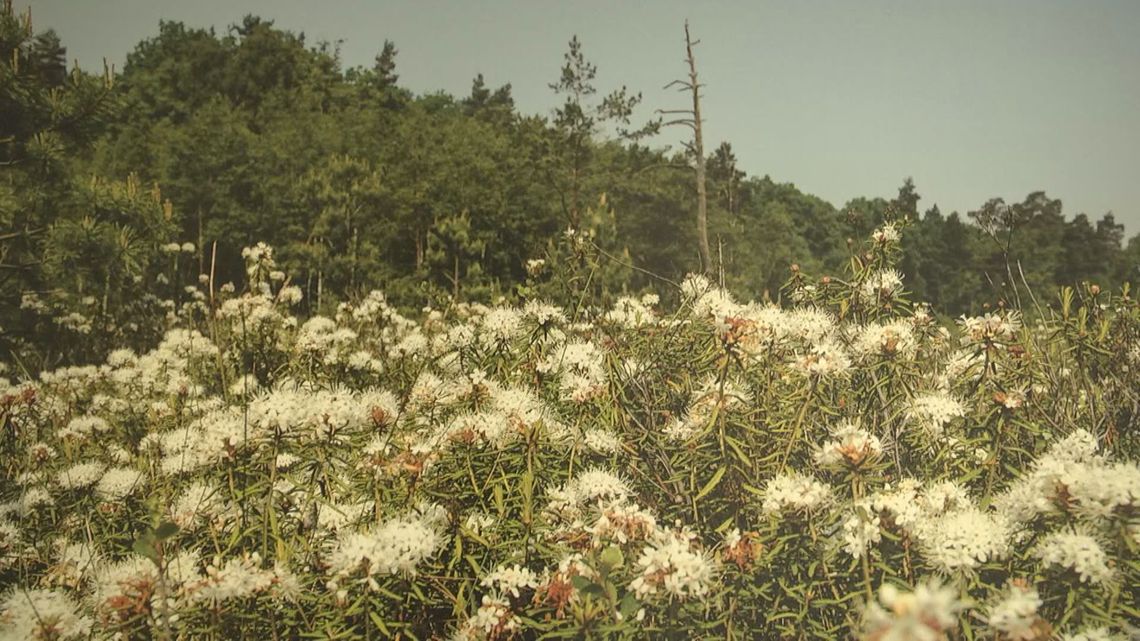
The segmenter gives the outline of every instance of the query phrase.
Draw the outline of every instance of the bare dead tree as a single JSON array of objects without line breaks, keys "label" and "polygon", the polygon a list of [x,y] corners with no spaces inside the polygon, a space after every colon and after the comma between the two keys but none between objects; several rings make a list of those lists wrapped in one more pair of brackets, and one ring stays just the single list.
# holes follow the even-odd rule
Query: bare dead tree
[{"label": "bare dead tree", "polygon": [[685,37],[686,57],[685,61],[688,67],[688,79],[673,80],[665,88],[677,87],[679,91],[691,93],[692,109],[656,110],[664,116],[677,116],[662,124],[667,125],[680,125],[688,127],[693,131],[693,141],[682,143],[688,151],[694,155],[696,160],[697,218],[698,246],[702,273],[713,274],[713,266],[708,238],[706,174],[701,112],[700,107],[700,88],[693,49],[699,42],[691,39],[688,21],[684,25]]}]

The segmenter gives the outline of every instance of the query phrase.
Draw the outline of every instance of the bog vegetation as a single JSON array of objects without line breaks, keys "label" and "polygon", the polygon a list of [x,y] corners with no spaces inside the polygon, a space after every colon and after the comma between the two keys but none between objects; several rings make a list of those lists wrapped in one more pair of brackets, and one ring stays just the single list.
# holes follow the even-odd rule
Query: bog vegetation
[{"label": "bog vegetation", "polygon": [[630,124],[635,98],[620,91],[590,107],[594,71],[574,41],[556,90],[568,100],[551,120],[517,115],[507,86],[491,92],[477,79],[471,97],[413,96],[396,85],[393,45],[386,45],[374,69],[341,69],[334,52],[250,18],[226,37],[169,23],[135,50],[122,74],[66,73],[58,40],[34,30],[8,7],[0,15],[2,137],[0,319],[0,639],[556,639],[651,638],[1092,641],[1136,634],[1140,577],[1140,310],[1127,285],[1138,244],[1123,249],[1120,226],[1061,217],[1059,202],[1036,193],[1012,207],[992,200],[964,221],[932,211],[919,217],[913,184],[891,201],[862,199],[839,211],[786,185],[737,173],[726,145],[707,160],[715,273],[695,276],[691,159],[638,146],[648,129]]},{"label": "bog vegetation", "polygon": [[[798,275],[786,285],[793,307],[740,303],[699,275],[684,280],[676,308],[664,308],[653,295],[619,298],[612,307],[561,308],[534,297],[518,305],[459,304],[407,318],[378,291],[301,322],[291,311],[304,297],[264,244],[247,249],[244,286],[191,286],[188,301],[171,309],[160,344],[150,351],[114,350],[103,364],[58,368],[0,391],[4,488],[0,510],[0,576],[9,585],[0,626],[14,638],[450,638],[457,639],[568,638],[1031,639],[1111,639],[1135,629],[1140,565],[1140,473],[1135,411],[1140,399],[1140,309],[1128,298],[1067,290],[1060,311],[1027,325],[1018,311],[1005,309],[940,327],[923,304],[912,304],[896,270],[897,232],[889,225],[876,232],[850,275],[816,288]],[[588,245],[573,238],[569,250],[590,261]]]}]

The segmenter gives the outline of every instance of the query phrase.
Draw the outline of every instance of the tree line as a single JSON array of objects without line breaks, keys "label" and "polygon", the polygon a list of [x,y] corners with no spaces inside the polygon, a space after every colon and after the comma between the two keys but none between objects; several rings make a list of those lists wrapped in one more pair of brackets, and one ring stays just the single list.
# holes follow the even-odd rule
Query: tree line
[{"label": "tree line", "polygon": [[[68,67],[65,47],[52,30],[38,31],[7,3],[0,13],[0,325],[0,339],[9,351],[47,332],[73,332],[87,322],[120,342],[127,333],[145,341],[167,303],[187,296],[183,286],[204,273],[212,283],[241,282],[241,249],[261,241],[271,245],[311,314],[373,289],[383,289],[394,303],[410,308],[536,293],[558,299],[569,279],[604,298],[653,289],[667,297],[685,273],[705,269],[743,298],[778,300],[792,266],[816,278],[839,273],[864,238],[887,221],[901,230],[904,279],[916,299],[928,301],[938,313],[958,316],[1032,292],[1047,305],[1061,286],[1087,283],[1113,288],[1138,275],[1140,236],[1124,243],[1124,229],[1109,212],[1095,222],[1083,213],[1066,218],[1060,201],[1038,191],[1010,204],[995,198],[966,213],[921,208],[917,187],[907,178],[894,196],[857,198],[838,207],[785,182],[740,171],[730,142],[671,150],[653,142],[663,122],[626,86],[608,92],[596,85],[596,68],[575,36],[560,66],[551,60],[551,89],[559,104],[551,114],[521,114],[508,85],[489,87],[480,73],[467,96],[412,92],[399,84],[398,47],[385,40],[372,66],[345,66],[335,48],[251,15],[222,33],[167,21],[129,53],[124,68],[93,73]],[[706,191],[707,240],[700,242],[698,189]],[[663,75],[688,77],[696,87],[696,68],[663,69]]]}]

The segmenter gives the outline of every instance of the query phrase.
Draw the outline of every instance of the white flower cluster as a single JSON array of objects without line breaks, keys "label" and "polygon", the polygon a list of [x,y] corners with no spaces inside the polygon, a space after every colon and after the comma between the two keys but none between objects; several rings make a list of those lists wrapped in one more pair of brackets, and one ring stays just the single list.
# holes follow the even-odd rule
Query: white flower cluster
[{"label": "white flower cluster", "polygon": [[1038,459],[1026,474],[1013,483],[1009,489],[995,500],[995,505],[1014,520],[1023,523],[1028,523],[1040,515],[1071,513],[1083,518],[1100,521],[1121,517],[1140,505],[1140,467],[1133,463],[1111,463],[1104,457],[1097,454],[1097,440],[1085,430],[1077,430],[1053,445],[1046,454]]},{"label": "white flower cluster", "polygon": [[559,326],[565,325],[568,321],[564,311],[561,307],[537,300],[530,300],[523,307],[523,315],[526,320],[533,324],[539,329],[550,331]]},{"label": "white flower cluster", "polygon": [[521,311],[507,307],[497,307],[484,314],[480,324],[480,335],[485,346],[494,348],[506,346],[522,334],[524,330],[523,317]]},{"label": "white flower cluster", "polygon": [[971,572],[990,561],[1004,558],[1009,552],[1013,534],[1012,525],[999,513],[982,511],[972,501],[963,488],[952,482],[937,483],[924,488],[918,481],[906,480],[893,489],[877,492],[855,504],[843,523],[844,548],[853,556],[861,557],[870,546],[880,543],[885,523],[890,523],[896,533],[906,535],[916,542],[919,552],[930,567],[944,573]]},{"label": "white flower cluster", "polygon": [[883,453],[883,444],[879,438],[851,422],[843,422],[831,429],[831,440],[825,442],[815,454],[816,463],[822,467],[845,467],[856,468],[877,461]]},{"label": "white flower cluster", "polygon": [[536,365],[536,370],[542,374],[557,377],[563,399],[577,403],[585,402],[600,395],[604,392],[607,379],[603,352],[590,341],[576,341],[563,344],[559,349]]},{"label": "white flower cluster", "polygon": [[622,447],[622,443],[620,437],[611,431],[603,428],[588,428],[583,433],[583,441],[585,446],[596,453],[604,455],[614,454],[620,451]]},{"label": "white flower cluster", "polygon": [[1011,529],[1002,517],[969,506],[920,519],[916,525],[914,534],[919,543],[922,555],[933,568],[946,573],[972,570],[989,561],[1001,559],[1009,552]]},{"label": "white flower cluster", "polygon": [[662,532],[654,512],[630,501],[633,492],[625,480],[607,471],[595,468],[583,472],[563,486],[548,490],[548,501],[544,513],[554,527],[546,536],[552,542],[569,542],[578,549],[597,549],[610,544],[627,545],[657,538]]},{"label": "white flower cluster", "polygon": [[917,395],[911,400],[906,412],[907,418],[914,423],[927,434],[937,438],[943,435],[948,424],[954,419],[963,417],[966,410],[960,401],[945,391],[937,391]]},{"label": "white flower cluster", "polygon": [[1031,641],[1040,637],[1042,632],[1041,620],[1037,613],[1043,602],[1035,588],[1017,584],[1011,584],[1008,589],[997,602],[991,605],[988,611],[988,626],[1011,641]]},{"label": "white flower cluster", "polygon": [[901,237],[901,234],[897,226],[892,222],[887,222],[871,233],[871,240],[877,244],[882,245],[890,245],[898,243]]},{"label": "white flower cluster", "polygon": [[723,412],[746,409],[753,396],[740,384],[731,380],[718,381],[714,379],[708,379],[700,387],[691,394],[687,410],[683,417],[675,418],[664,427],[665,436],[670,440],[683,442],[690,439],[707,427],[712,417]]},{"label": "white flower cluster", "polygon": [[911,323],[906,318],[884,323],[870,323],[858,329],[851,343],[853,352],[863,358],[870,359],[913,358],[918,345]]},{"label": "white flower cluster", "polygon": [[958,628],[958,614],[966,605],[959,599],[955,589],[932,580],[920,583],[909,593],[889,583],[884,583],[880,588],[878,601],[869,605],[864,617],[864,638],[885,641],[946,641],[948,632]]},{"label": "white flower cluster", "polygon": [[833,499],[831,488],[811,476],[797,473],[791,473],[778,476],[768,481],[765,489],[762,508],[765,513],[774,515],[781,514],[809,514],[827,507]]},{"label": "white flower cluster", "polygon": [[[107,562],[93,569],[91,573],[94,579],[90,596],[90,602],[100,619],[137,616],[148,612],[152,609],[170,609],[173,604],[163,601],[159,594],[159,579],[158,568],[152,560],[139,556],[131,556],[118,561]],[[164,580],[168,595],[176,594],[183,586],[200,578],[198,556],[191,552],[183,552],[167,560]]]},{"label": "white flower cluster", "polygon": [[649,294],[640,298],[622,297],[617,300],[612,309],[606,312],[603,317],[604,322],[612,323],[626,328],[633,329],[645,326],[656,321],[657,317],[652,308],[659,302],[656,295]]},{"label": "white flower cluster", "polygon": [[220,490],[214,486],[203,482],[193,482],[173,502],[169,512],[169,519],[183,530],[191,532],[208,523],[214,523],[223,515],[225,507]]},{"label": "white flower cluster", "polygon": [[115,467],[107,470],[96,485],[96,493],[102,500],[110,502],[117,502],[142,491],[145,485],[145,475],[140,471],[135,469],[122,467]]},{"label": "white flower cluster", "polygon": [[302,356],[325,365],[333,365],[346,362],[357,353],[355,347],[358,337],[357,333],[350,328],[338,326],[334,320],[320,316],[314,316],[305,322],[298,331],[293,348]]},{"label": "white flower cluster", "polygon": [[988,313],[982,316],[968,317],[964,316],[959,319],[959,325],[963,333],[963,338],[968,344],[989,345],[1003,344],[1014,341],[1022,326],[1020,313],[1015,310],[1000,314]]},{"label": "white flower cluster", "polygon": [[619,500],[600,506],[599,514],[593,525],[586,529],[593,547],[599,547],[605,543],[610,542],[624,545],[633,541],[645,541],[655,536],[660,532],[654,512],[635,504]]},{"label": "white flower cluster", "polygon": [[59,472],[56,478],[56,482],[63,490],[75,490],[93,486],[101,479],[106,466],[98,462],[88,461],[79,463]]},{"label": "white flower cluster", "polygon": [[664,593],[670,600],[697,598],[704,596],[712,589],[717,570],[715,561],[708,555],[696,549],[692,536],[685,531],[667,531],[654,538],[642,552],[636,563],[638,574],[628,587],[641,599]]},{"label": "white flower cluster", "polygon": [[94,621],[82,612],[77,602],[65,592],[57,590],[26,590],[16,589],[0,600],[0,638],[8,639],[49,640],[85,639],[89,637]]},{"label": "white flower cluster", "polygon": [[258,438],[276,432],[289,435],[304,440],[326,441],[339,439],[349,433],[369,430],[376,427],[376,418],[397,416],[399,412],[399,402],[390,392],[376,390],[360,393],[343,390],[320,390],[312,391],[301,388],[279,387],[254,399],[248,407],[249,425]]},{"label": "white flower cluster", "polygon": [[846,351],[837,341],[825,340],[813,345],[804,353],[798,356],[793,362],[793,367],[804,374],[821,378],[831,378],[843,376],[852,368],[852,362]]},{"label": "white flower cluster", "polygon": [[900,294],[903,288],[903,277],[897,270],[888,269],[870,273],[860,286],[859,292],[863,300],[874,304],[889,302]]},{"label": "white flower cluster", "polygon": [[487,594],[482,597],[480,605],[475,614],[465,621],[452,638],[453,641],[489,641],[510,638],[521,628],[522,621],[514,612],[509,601],[503,597]]},{"label": "white flower cluster", "polygon": [[1046,565],[1055,566],[1075,573],[1083,583],[1101,584],[1113,580],[1115,572],[1108,564],[1108,555],[1094,536],[1077,531],[1061,531],[1048,534],[1037,546],[1035,554]]},{"label": "white flower cluster", "polygon": [[509,595],[514,598],[520,598],[520,590],[537,588],[539,584],[539,576],[531,570],[515,564],[511,566],[500,566],[483,577],[479,584],[483,586],[495,590],[498,594]]},{"label": "white flower cluster", "polygon": [[336,542],[326,561],[336,586],[344,578],[363,578],[374,591],[380,588],[374,578],[399,573],[411,575],[415,574],[419,565],[434,555],[445,541],[444,535],[437,531],[435,524],[426,519],[415,516],[394,518],[361,532],[346,531]]},{"label": "white flower cluster", "polygon": [[[519,387],[484,386],[484,390],[489,397],[481,405],[481,409],[457,414],[435,431],[430,439],[434,447],[445,449],[452,443],[459,442],[502,449],[524,438],[527,434],[541,425],[544,429],[542,435],[551,441],[565,442],[570,436],[569,430],[550,407],[527,389]],[[595,435],[595,443],[600,447],[605,448],[604,435]]]},{"label": "white flower cluster", "polygon": [[592,468],[582,472],[560,487],[548,490],[548,504],[546,509],[548,513],[570,520],[580,517],[583,510],[587,505],[610,501],[620,501],[629,498],[633,493],[627,482],[619,476],[603,468]]},{"label": "white flower cluster", "polygon": [[263,570],[261,557],[256,553],[229,559],[223,562],[217,560],[205,568],[205,574],[200,579],[188,582],[184,588],[190,603],[203,602],[213,607],[220,607],[224,602],[253,598],[262,594],[267,594],[277,598],[286,598],[293,599],[300,594],[300,586],[297,578],[285,567],[279,565]]},{"label": "white flower cluster", "polygon": [[690,305],[693,314],[698,317],[711,317],[715,319],[721,319],[732,315],[739,306],[728,292],[713,285],[708,279],[701,275],[691,274],[685,278],[681,285],[681,294]]},{"label": "white flower cluster", "polygon": [[189,254],[194,252],[196,248],[194,243],[187,242],[181,244],[176,242],[172,242],[167,244],[162,245],[160,249],[165,253],[169,253],[173,254],[180,253],[187,253]]}]

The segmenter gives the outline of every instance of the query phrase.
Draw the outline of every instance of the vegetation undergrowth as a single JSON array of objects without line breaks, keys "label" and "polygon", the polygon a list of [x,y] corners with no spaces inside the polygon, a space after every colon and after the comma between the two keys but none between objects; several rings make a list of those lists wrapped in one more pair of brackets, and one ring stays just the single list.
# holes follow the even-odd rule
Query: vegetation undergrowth
[{"label": "vegetation undergrowth", "polygon": [[[1136,585],[1140,585],[1140,477],[1136,409],[1140,400],[1140,311],[1128,293],[1068,290],[1027,324],[1017,309],[1001,308],[945,326],[909,297],[897,270],[899,231],[888,223],[863,243],[844,278],[815,280],[796,270],[784,290],[791,307],[740,302],[699,275],[686,278],[668,310],[652,294],[598,306],[590,292],[591,272],[559,280],[580,293],[575,303],[556,307],[523,287],[517,304],[453,304],[408,318],[377,291],[338,306],[334,315],[299,318],[290,311],[304,296],[263,244],[245,250],[245,286],[216,285],[206,276],[150,328],[164,337],[151,351],[114,350],[104,363],[32,372],[10,365],[0,395],[0,637],[43,639],[384,639],[722,638],[727,639],[1113,639],[1137,632]],[[570,237],[571,253],[589,247]]]}]

